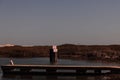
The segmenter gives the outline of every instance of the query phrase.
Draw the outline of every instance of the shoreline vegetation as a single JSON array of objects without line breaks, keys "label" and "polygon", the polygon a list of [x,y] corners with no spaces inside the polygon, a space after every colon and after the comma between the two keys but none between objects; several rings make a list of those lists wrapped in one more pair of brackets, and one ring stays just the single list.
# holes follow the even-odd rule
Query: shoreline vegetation
[{"label": "shoreline vegetation", "polygon": [[[116,61],[116,62],[120,61],[120,45],[80,45],[68,44],[65,44],[57,46],[58,48],[58,58],[71,59],[75,59],[90,60],[94,60],[109,61]],[[27,58],[42,57],[49,57],[49,49],[53,48],[51,47],[53,46],[38,46],[26,47],[15,45],[17,46],[7,47],[0,47],[0,57],[3,58],[3,57],[10,58]]]}]

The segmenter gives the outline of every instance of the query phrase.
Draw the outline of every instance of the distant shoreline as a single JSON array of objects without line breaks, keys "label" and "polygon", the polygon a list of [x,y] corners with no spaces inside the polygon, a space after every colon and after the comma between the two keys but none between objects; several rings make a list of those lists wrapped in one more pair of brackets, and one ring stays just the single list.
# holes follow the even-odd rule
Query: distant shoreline
[{"label": "distant shoreline", "polygon": [[[110,61],[120,61],[120,45],[82,45],[66,44],[62,44],[64,45],[59,45],[58,48],[58,58],[62,58],[67,59],[67,58],[72,59],[76,59],[91,60],[99,60],[103,61],[101,60]],[[13,58],[27,58],[42,57],[49,57],[49,50],[50,50],[52,46],[36,46],[28,47],[16,46],[12,46],[10,47],[0,47],[0,57]]]}]

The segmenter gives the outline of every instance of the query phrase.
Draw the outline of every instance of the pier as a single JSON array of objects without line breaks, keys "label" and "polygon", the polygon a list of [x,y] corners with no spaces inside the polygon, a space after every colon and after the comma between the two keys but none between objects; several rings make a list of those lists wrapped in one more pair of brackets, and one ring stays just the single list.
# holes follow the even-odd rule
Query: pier
[{"label": "pier", "polygon": [[27,74],[31,74],[46,75],[90,75],[105,74],[120,74],[120,67],[118,66],[79,66],[63,65],[5,65],[1,66],[1,67],[3,74],[3,75],[8,74],[22,74],[20,75],[25,74],[23,75]]}]

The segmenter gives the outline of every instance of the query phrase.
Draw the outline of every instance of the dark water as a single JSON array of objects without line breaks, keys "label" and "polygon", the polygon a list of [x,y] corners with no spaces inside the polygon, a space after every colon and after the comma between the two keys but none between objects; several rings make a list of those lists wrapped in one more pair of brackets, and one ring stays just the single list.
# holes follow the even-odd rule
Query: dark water
[{"label": "dark water", "polygon": [[[48,76],[50,75],[46,76],[34,75],[35,76],[31,75],[21,75],[23,76],[17,75],[8,75],[4,76],[3,77],[2,72],[0,69],[0,80],[120,80],[120,75],[118,74],[103,75],[91,76],[86,75],[78,76]],[[111,62],[109,63],[107,62],[93,61],[77,60],[61,59],[59,59],[57,64],[64,65],[75,65],[90,66],[106,66],[110,65],[111,67],[111,65],[120,66],[120,64]],[[15,58],[13,59],[12,60],[13,60],[15,64],[49,64],[49,59],[47,58],[27,58],[19,59]],[[0,65],[4,65],[9,64],[9,60],[10,60],[9,58],[0,58]]]}]

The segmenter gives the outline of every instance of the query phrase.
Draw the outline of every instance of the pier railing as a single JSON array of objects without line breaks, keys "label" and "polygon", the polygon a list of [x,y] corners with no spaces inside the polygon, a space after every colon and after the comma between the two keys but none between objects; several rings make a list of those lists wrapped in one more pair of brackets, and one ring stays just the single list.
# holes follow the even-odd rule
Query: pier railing
[{"label": "pier railing", "polygon": [[1,68],[3,72],[3,74],[34,74],[45,75],[49,75],[47,74],[52,75],[75,75],[90,74],[96,74],[94,75],[99,74],[111,74],[115,73],[116,74],[120,74],[120,67],[118,66],[78,66],[62,65],[4,65],[2,66],[1,67]]}]

